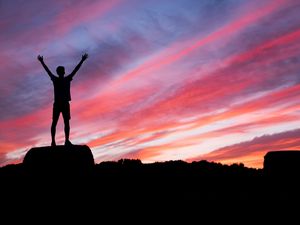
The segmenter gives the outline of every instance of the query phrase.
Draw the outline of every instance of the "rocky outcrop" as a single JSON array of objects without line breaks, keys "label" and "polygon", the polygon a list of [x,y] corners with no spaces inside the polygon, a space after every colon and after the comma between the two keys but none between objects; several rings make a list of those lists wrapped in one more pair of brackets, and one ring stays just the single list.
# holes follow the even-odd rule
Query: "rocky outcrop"
[{"label": "rocky outcrop", "polygon": [[88,173],[90,171],[94,168],[94,159],[91,151],[89,147],[85,145],[82,146],[78,145],[72,145],[70,146],[41,147],[39,147],[30,149],[25,156],[23,161],[23,165],[26,170],[31,173],[36,174],[41,174],[66,175],[75,175]]},{"label": "rocky outcrop", "polygon": [[300,173],[300,151],[295,150],[291,150],[283,151],[285,150],[281,151],[272,151],[267,153],[264,158],[264,174],[268,176],[279,177],[291,177],[296,176],[298,177]]}]

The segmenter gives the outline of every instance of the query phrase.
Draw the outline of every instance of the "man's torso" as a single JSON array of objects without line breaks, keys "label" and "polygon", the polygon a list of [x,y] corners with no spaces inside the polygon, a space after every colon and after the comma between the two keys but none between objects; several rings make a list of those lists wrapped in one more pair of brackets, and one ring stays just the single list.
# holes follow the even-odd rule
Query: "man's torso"
[{"label": "man's torso", "polygon": [[71,101],[70,86],[72,80],[69,76],[62,78],[61,78],[54,76],[52,79],[52,80],[54,87],[54,101],[57,102],[66,102]]}]

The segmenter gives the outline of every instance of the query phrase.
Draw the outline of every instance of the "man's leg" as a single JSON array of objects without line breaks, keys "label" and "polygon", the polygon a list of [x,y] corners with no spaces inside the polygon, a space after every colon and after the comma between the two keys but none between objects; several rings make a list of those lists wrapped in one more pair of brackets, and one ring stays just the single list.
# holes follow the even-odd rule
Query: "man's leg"
[{"label": "man's leg", "polygon": [[69,120],[64,120],[64,124],[65,138],[66,141],[70,141],[69,140],[70,127]]},{"label": "man's leg", "polygon": [[57,106],[54,103],[53,108],[52,124],[51,127],[51,135],[52,139],[51,146],[56,146],[55,137],[56,131],[56,127],[59,117],[60,112]]},{"label": "man's leg", "polygon": [[63,115],[64,123],[65,139],[65,145],[72,145],[72,144],[69,139],[70,129],[70,104],[67,102],[64,106],[62,113]]}]

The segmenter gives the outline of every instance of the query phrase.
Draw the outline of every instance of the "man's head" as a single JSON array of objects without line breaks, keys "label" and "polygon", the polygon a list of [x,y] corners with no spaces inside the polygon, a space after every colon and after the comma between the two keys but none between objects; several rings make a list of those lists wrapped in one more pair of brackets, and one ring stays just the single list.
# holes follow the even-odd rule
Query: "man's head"
[{"label": "man's head", "polygon": [[60,77],[64,77],[65,72],[65,68],[62,66],[58,66],[56,70],[56,71],[59,76]]}]

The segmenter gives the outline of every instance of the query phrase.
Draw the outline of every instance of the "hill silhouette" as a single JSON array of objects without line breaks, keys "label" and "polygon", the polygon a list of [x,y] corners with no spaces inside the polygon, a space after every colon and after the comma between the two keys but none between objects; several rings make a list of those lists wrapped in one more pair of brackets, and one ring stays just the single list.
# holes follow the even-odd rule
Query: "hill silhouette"
[{"label": "hill silhouette", "polygon": [[[73,146],[69,148],[58,146],[54,148],[49,147],[35,148],[31,149],[24,158],[23,163],[5,166],[0,169],[1,190],[8,203],[13,202],[13,207],[20,204],[26,208],[28,203],[33,203],[36,207],[53,205],[60,208],[64,212],[69,209],[81,215],[83,208],[103,213],[129,211],[141,212],[145,207],[149,207],[156,212],[160,211],[164,217],[166,210],[176,214],[195,215],[209,211],[216,212],[238,213],[248,213],[255,209],[256,216],[265,215],[266,209],[276,211],[282,206],[286,208],[299,201],[299,172],[296,177],[284,176],[271,176],[262,169],[247,168],[242,164],[223,165],[219,163],[204,161],[205,160],[189,163],[182,161],[171,161],[146,164],[137,159],[123,159],[116,161],[104,162],[94,164],[90,150],[87,146]],[[268,153],[265,158],[271,166],[275,159],[281,154],[289,153]],[[248,207],[248,211],[244,210]]]},{"label": "hill silhouette", "polygon": [[169,161],[144,164],[138,159],[122,159],[118,161],[111,161],[95,164],[92,153],[88,146],[84,145],[72,145],[68,146],[42,147],[30,149],[25,156],[22,163],[14,165],[8,165],[0,168],[0,174],[1,178],[12,179],[17,179],[33,177],[37,177],[47,179],[50,175],[57,178],[70,176],[74,177],[79,176],[86,176],[93,182],[106,183],[111,184],[114,188],[113,182],[123,182],[123,186],[131,186],[138,182],[150,184],[160,183],[160,187],[167,187],[172,185],[185,187],[190,190],[196,187],[215,186],[214,182],[228,182],[241,184],[261,180],[270,180],[287,179],[292,180],[300,174],[300,151],[280,151],[268,152],[264,158],[264,169],[247,168],[242,164],[225,165],[213,162],[201,161],[189,163],[182,161]]},{"label": "hill silhouette", "polygon": [[31,176],[47,179],[48,176],[60,177],[73,176],[87,176],[94,182],[98,182],[103,183],[107,182],[111,184],[117,181],[131,181],[124,184],[129,185],[136,182],[153,183],[159,182],[161,186],[168,186],[177,182],[176,186],[181,186],[184,184],[192,188],[201,184],[202,189],[208,183],[215,182],[228,181],[242,183],[250,180],[269,179],[273,179],[291,178],[300,174],[300,151],[280,151],[268,152],[264,158],[264,169],[260,169],[248,168],[241,164],[224,165],[220,163],[210,162],[203,160],[196,162],[189,163],[180,160],[143,164],[139,159],[121,159],[118,161],[111,161],[95,164],[92,153],[88,146],[84,145],[68,145],[70,146],[40,147],[30,149],[25,156],[22,163],[14,165],[8,165],[0,168],[0,174],[2,178],[13,179],[17,179],[23,177],[27,178]]}]

